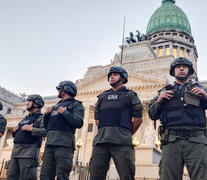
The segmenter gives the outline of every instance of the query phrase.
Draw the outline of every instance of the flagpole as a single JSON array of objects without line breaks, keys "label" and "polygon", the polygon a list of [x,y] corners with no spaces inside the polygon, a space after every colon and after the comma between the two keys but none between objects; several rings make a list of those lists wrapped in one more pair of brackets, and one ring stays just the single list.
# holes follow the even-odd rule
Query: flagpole
[{"label": "flagpole", "polygon": [[120,62],[122,68],[123,53],[124,37],[125,33],[125,22],[126,18],[124,15],[124,19],[123,32],[122,42],[121,51],[121,57]]}]

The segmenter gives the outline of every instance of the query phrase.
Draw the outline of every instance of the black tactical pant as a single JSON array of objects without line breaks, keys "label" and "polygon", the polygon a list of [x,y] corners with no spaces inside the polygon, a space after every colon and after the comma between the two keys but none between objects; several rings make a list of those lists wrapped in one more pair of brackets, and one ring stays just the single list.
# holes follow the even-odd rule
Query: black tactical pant
[{"label": "black tactical pant", "polygon": [[200,143],[194,143],[184,139],[179,139],[173,142],[169,142],[166,144],[162,146],[162,158],[160,162],[160,167],[159,172],[160,176],[160,180],[182,180],[184,164],[186,165],[189,175],[191,180],[207,180],[207,145]]},{"label": "black tactical pant", "polygon": [[113,144],[107,144],[109,143],[105,144],[97,145],[93,147],[93,151],[89,167],[90,175],[90,180],[105,180],[106,178],[107,172],[109,168],[110,159],[112,158],[114,162],[120,178],[120,180],[134,180],[135,171],[134,150],[132,147],[126,146],[117,145]]},{"label": "black tactical pant", "polygon": [[57,178],[57,180],[68,180],[69,178],[69,174],[72,169],[72,165],[73,153],[74,152],[72,148],[55,146],[46,147],[43,156],[43,163],[41,169],[40,180],[54,180],[56,176]]},{"label": "black tactical pant", "polygon": [[36,180],[37,178],[37,161],[36,159],[22,158],[15,158],[11,157],[11,160],[10,160],[7,172],[7,180]]}]

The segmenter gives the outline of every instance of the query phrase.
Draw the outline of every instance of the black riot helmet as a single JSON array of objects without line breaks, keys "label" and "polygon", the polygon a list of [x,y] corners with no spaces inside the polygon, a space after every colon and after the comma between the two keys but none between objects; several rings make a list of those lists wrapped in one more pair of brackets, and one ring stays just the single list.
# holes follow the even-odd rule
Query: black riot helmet
[{"label": "black riot helmet", "polygon": [[40,106],[41,109],[44,105],[44,101],[42,97],[40,95],[36,94],[32,94],[27,97],[27,101],[31,100],[36,104]]},{"label": "black riot helmet", "polygon": [[73,82],[69,81],[61,81],[57,87],[56,85],[56,88],[59,92],[61,90],[65,92],[73,97],[75,97],[77,93],[77,88],[75,84]]},{"label": "black riot helmet", "polygon": [[3,110],[3,105],[1,101],[0,102],[0,110]]},{"label": "black riot helmet", "polygon": [[180,57],[176,58],[171,64],[170,67],[170,75],[173,76],[174,76],[174,70],[175,66],[180,65],[188,65],[189,69],[189,75],[188,73],[189,76],[193,74],[194,72],[194,70],[192,62],[188,59],[184,57]]},{"label": "black riot helmet", "polygon": [[119,73],[121,77],[125,79],[123,82],[123,84],[126,84],[128,81],[128,73],[121,67],[111,67],[108,73],[108,80],[109,82],[110,74],[113,73]]}]

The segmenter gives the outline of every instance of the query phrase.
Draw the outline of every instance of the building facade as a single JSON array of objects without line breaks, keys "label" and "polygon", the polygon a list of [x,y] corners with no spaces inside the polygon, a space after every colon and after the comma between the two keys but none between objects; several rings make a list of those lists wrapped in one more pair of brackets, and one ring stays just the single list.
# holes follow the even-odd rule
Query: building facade
[{"label": "building facade", "polygon": [[[145,178],[154,179],[158,178],[158,164],[160,157],[160,151],[155,146],[155,142],[158,135],[157,133],[159,122],[152,122],[148,116],[148,106],[149,102],[157,93],[157,91],[164,87],[168,83],[172,83],[173,79],[169,74],[169,67],[174,58],[181,56],[189,58],[193,62],[195,70],[197,73],[197,60],[198,56],[197,51],[191,31],[190,24],[187,17],[183,11],[175,4],[175,0],[162,0],[162,4],[154,13],[151,17],[148,23],[145,35],[141,35],[138,31],[136,36],[132,35],[127,39],[128,45],[123,45],[123,53],[122,66],[129,74],[129,79],[126,86],[136,92],[144,105],[143,118],[143,123],[138,131],[134,135],[139,142],[139,146],[135,147],[136,169],[136,179],[141,179]],[[94,119],[94,108],[97,100],[97,96],[104,91],[110,88],[107,79],[108,70],[113,66],[120,66],[121,59],[121,53],[115,55],[111,63],[105,66],[95,66],[89,67],[83,78],[76,81],[78,89],[77,99],[83,102],[85,109],[84,126],[76,132],[76,139],[82,138],[83,145],[74,155],[74,162],[78,156],[78,161],[85,165],[89,163],[92,151],[92,141],[97,132],[97,128]],[[5,166],[10,157],[13,145],[13,140],[11,134],[11,130],[27,113],[25,110],[26,103],[23,98],[16,95],[0,87],[0,99],[4,105],[3,115],[5,115],[8,123],[5,135],[1,138],[0,147],[0,155],[1,177],[5,177]],[[45,97],[45,105],[43,111],[48,107],[52,106],[57,103],[58,99],[56,95],[55,96]],[[117,175],[112,161],[109,176],[115,179]],[[207,82],[202,82],[202,84],[207,88]],[[42,154],[44,150],[44,141],[41,150]],[[197,80],[197,74],[191,79]]]}]

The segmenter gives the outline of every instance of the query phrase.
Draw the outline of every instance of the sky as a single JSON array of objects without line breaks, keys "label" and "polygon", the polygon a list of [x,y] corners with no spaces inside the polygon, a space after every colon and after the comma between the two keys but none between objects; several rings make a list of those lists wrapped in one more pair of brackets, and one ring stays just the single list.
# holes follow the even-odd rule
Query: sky
[{"label": "sky", "polygon": [[[61,80],[71,80],[74,82],[78,79],[82,79],[88,67],[92,66],[109,64],[114,55],[120,52],[119,46],[122,42],[122,33],[124,17],[126,15],[126,25],[125,36],[129,36],[129,32],[138,30],[142,33],[146,33],[147,25],[151,16],[154,12],[161,4],[161,0],[65,0],[0,0],[0,57],[1,71],[0,86],[17,94],[23,93],[30,94],[37,93],[44,96],[57,95],[55,87]],[[207,16],[207,0],[176,0],[176,5],[180,7],[185,13],[190,21],[192,33],[198,50],[198,74],[199,80],[207,80],[207,74],[206,70],[207,64],[206,54],[207,30],[207,22],[205,19]]]}]

